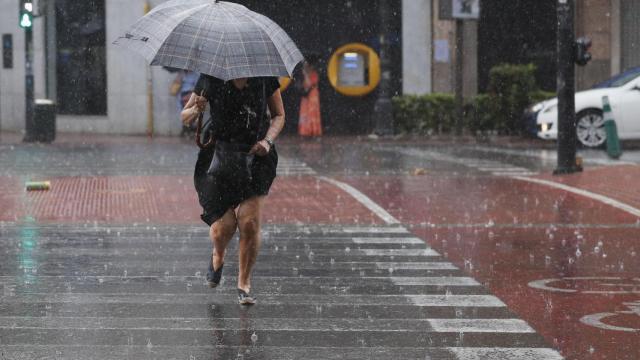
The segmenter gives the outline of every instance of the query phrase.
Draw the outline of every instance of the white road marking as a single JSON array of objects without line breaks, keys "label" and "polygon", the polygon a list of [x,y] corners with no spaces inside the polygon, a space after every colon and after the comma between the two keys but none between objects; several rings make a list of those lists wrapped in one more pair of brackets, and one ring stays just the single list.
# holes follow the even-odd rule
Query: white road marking
[{"label": "white road marking", "polygon": [[[640,289],[637,288],[640,286],[640,278],[628,279],[624,279],[620,277],[567,277],[563,278],[554,278],[537,280],[529,282],[528,286],[535,289],[548,291],[552,292],[569,293],[598,294],[614,295],[621,294],[640,294]],[[605,289],[607,286],[615,288],[621,288],[625,287],[630,290],[581,290],[550,286],[554,283],[562,283],[567,281],[571,283],[578,283],[582,282],[594,286],[598,286]],[[625,283],[621,281],[629,281]]]},{"label": "white road marking", "polygon": [[390,225],[400,224],[400,221],[395,218],[385,210],[360,191],[348,184],[323,176],[319,176],[318,179],[328,182],[338,187],[346,192],[363,205],[375,214],[387,224]]},{"label": "white road marking", "polygon": [[503,166],[499,166],[497,167],[479,167],[478,170],[488,172],[528,172],[529,170],[525,168],[517,167]]},{"label": "white road marking", "polygon": [[412,256],[416,257],[425,256],[439,256],[440,254],[436,251],[432,249],[418,250],[420,249],[360,249],[355,251],[359,251],[363,252],[367,256]]},{"label": "white road marking", "polygon": [[382,270],[386,270],[390,269],[395,270],[456,270],[459,268],[449,262],[376,262],[375,264],[377,269]]},{"label": "white road marking", "polygon": [[461,332],[468,333],[472,332],[493,333],[535,333],[535,330],[530,327],[526,322],[520,319],[431,319],[429,322],[435,332]]},{"label": "white road marking", "polygon": [[387,279],[391,280],[395,285],[402,286],[425,286],[429,285],[436,286],[482,286],[475,279],[468,277],[452,277],[442,276],[438,277],[434,276],[435,277],[391,277]]},{"label": "white road marking", "polygon": [[[423,307],[467,307],[471,308],[486,307],[495,307],[506,308],[505,304],[493,295],[374,295],[318,295],[296,294],[278,295],[260,294],[260,304],[278,305],[289,304],[303,305],[352,306],[406,306],[411,305]],[[26,295],[0,296],[0,301],[7,304],[34,304],[38,303],[63,304],[75,306],[93,306],[113,304],[168,305],[205,305],[209,303],[221,304],[236,304],[238,300],[225,294],[187,293],[178,294],[160,293],[55,293],[34,292]]]},{"label": "white road marking", "polygon": [[640,328],[630,328],[612,325],[605,323],[604,319],[622,314],[628,314],[632,315],[635,313],[631,311],[621,311],[617,313],[599,313],[583,316],[580,320],[583,324],[591,326],[605,330],[620,331],[625,332],[636,332],[640,333]]},{"label": "white road marking", "polygon": [[[371,227],[363,226],[344,226],[337,228],[332,228],[320,229],[314,232],[316,233],[323,234],[349,234],[346,238],[351,238],[351,234],[356,233],[383,234],[408,234],[409,232],[406,228],[398,226],[399,227],[391,227],[369,226]],[[301,227],[299,233],[301,235],[305,234],[305,227]],[[308,229],[309,233],[314,233],[311,229]]]},{"label": "white road marking", "polygon": [[468,307],[507,307],[504,303],[496,297],[492,295],[406,295],[405,297],[411,300],[414,306],[445,306]]},{"label": "white road marking", "polygon": [[549,348],[503,348],[491,347],[483,348],[461,347],[449,347],[448,350],[457,357],[458,360],[544,360],[560,360],[565,359],[556,351]]},{"label": "white road marking", "polygon": [[382,237],[378,238],[353,238],[351,242],[358,244],[422,244],[427,245],[422,239],[409,237],[400,237],[396,238],[388,237]]},{"label": "white road marking", "polygon": [[531,176],[538,175],[538,173],[534,172],[524,172],[518,173],[512,172],[514,173],[508,172],[493,172],[492,175],[497,176],[507,177],[520,176]]},{"label": "white road marking", "polygon": [[142,317],[122,318],[94,317],[0,317],[0,329],[83,330],[118,330],[141,331],[163,330],[184,331],[239,330],[250,328],[256,331],[326,331],[351,332],[355,331],[382,332],[406,331],[440,333],[515,333],[526,334],[535,332],[527,323],[519,319],[340,319],[264,318],[248,319],[228,318],[222,319],[218,326],[208,318],[146,318]]},{"label": "white road marking", "polygon": [[636,217],[640,218],[640,210],[634,207],[603,195],[597,194],[592,192],[556,182],[547,180],[524,177],[515,176],[514,179],[546,186],[562,190],[586,197],[616,208],[626,212]]}]

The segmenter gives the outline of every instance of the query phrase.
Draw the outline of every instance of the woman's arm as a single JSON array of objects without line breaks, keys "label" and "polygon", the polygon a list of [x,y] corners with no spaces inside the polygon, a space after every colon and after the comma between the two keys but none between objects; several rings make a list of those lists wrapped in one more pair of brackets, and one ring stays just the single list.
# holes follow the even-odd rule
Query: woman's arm
[{"label": "woman's arm", "polygon": [[181,113],[181,119],[183,124],[187,124],[191,123],[196,119],[199,114],[205,110],[207,101],[205,97],[199,96],[194,93],[193,92],[190,98]]},{"label": "woman's arm", "polygon": [[280,90],[278,88],[268,100],[268,104],[271,115],[271,119],[270,126],[264,139],[260,141],[252,148],[251,153],[255,153],[261,156],[267,155],[270,150],[270,146],[266,139],[274,142],[284,127],[285,123],[285,112]]}]

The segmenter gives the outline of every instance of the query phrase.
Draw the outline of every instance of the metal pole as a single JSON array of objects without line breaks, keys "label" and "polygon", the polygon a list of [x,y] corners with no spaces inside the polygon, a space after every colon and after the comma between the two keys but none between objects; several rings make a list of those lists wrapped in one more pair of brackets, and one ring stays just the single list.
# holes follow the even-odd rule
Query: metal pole
[{"label": "metal pole", "polygon": [[460,19],[456,19],[456,51],[455,74],[455,90],[456,122],[456,135],[461,136],[463,131],[464,115],[463,80],[464,60],[464,21]]},{"label": "metal pole", "polygon": [[378,0],[380,24],[380,52],[381,80],[379,85],[378,98],[375,104],[374,111],[375,127],[374,134],[382,136],[393,135],[393,122],[392,103],[390,98],[391,94],[391,71],[390,69],[391,61],[389,57],[389,41],[388,36],[390,32],[390,20],[391,12],[390,5],[391,1],[387,0]]},{"label": "metal pole", "polygon": [[557,14],[558,18],[557,47],[557,61],[558,71],[557,80],[558,102],[558,163],[554,174],[567,174],[582,171],[582,167],[576,163],[576,149],[577,143],[575,109],[575,71],[574,58],[575,54],[574,15],[574,0],[558,0]]}]

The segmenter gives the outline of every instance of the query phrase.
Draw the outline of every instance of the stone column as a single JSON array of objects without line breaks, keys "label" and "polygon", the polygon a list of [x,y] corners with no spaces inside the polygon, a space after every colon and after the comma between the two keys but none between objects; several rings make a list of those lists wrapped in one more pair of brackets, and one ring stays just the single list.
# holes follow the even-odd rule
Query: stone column
[{"label": "stone column", "polygon": [[432,0],[402,0],[402,30],[403,52],[403,94],[424,94],[432,92]]}]

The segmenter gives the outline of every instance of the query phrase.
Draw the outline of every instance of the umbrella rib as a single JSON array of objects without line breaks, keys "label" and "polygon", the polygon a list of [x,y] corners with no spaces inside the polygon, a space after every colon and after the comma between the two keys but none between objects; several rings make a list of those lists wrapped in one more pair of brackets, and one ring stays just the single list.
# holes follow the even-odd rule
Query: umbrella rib
[{"label": "umbrella rib", "polygon": [[[224,41],[226,34],[224,31],[221,34],[219,41],[217,45],[216,52],[215,50],[216,57],[211,61],[209,69],[209,73],[213,73],[213,69],[216,64],[216,62],[220,56],[220,49]],[[218,66],[224,68],[224,66],[220,66],[218,63]]]},{"label": "umbrella rib", "polygon": [[[249,58],[247,52],[247,50],[244,43],[244,38],[243,40],[241,36],[241,39],[240,43],[242,44],[242,48],[244,53],[244,56],[247,61],[247,65],[249,62]],[[240,30],[240,29],[236,24],[235,22],[232,22],[234,27],[235,28],[237,33],[241,35],[242,33]],[[228,15],[229,13],[226,8],[225,11]],[[238,15],[242,15],[244,14],[240,14]],[[234,15],[236,14],[231,14]]]},{"label": "umbrella rib", "polygon": [[192,54],[193,49],[196,43],[196,41],[200,34],[206,18],[211,15],[212,9],[213,8],[209,8],[209,10],[207,14],[207,16],[203,17],[201,22],[195,35],[191,46],[189,50],[188,58],[190,59]]}]

